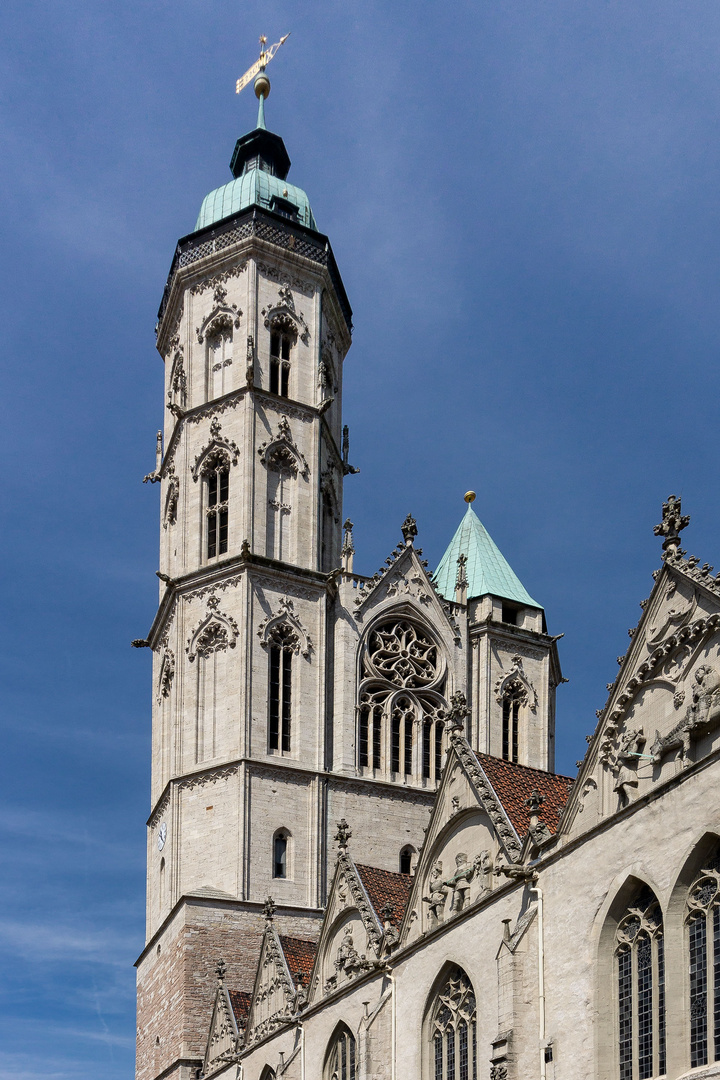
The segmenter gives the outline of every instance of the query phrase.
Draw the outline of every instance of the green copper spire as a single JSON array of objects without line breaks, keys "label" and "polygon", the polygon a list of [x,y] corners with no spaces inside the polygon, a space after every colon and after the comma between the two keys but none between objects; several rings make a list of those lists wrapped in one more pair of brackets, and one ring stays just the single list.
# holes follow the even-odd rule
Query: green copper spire
[{"label": "green copper spire", "polygon": [[434,577],[438,590],[445,599],[454,601],[458,571],[458,559],[461,554],[466,556],[467,595],[469,599],[489,594],[526,606],[542,609],[540,605],[530,596],[474,512],[468,500],[468,508],[437,568]]},{"label": "green copper spire", "polygon": [[257,129],[266,129],[264,106],[265,95],[260,93],[258,100],[258,110]]}]

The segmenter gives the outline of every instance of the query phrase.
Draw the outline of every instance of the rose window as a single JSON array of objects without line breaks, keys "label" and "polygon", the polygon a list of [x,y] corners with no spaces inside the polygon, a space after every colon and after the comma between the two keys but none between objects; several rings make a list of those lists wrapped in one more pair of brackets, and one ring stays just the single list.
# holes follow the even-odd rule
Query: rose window
[{"label": "rose window", "polygon": [[408,688],[429,686],[439,675],[437,647],[428,637],[413,624],[407,621],[399,621],[391,624],[384,624],[372,633],[368,649],[368,660],[373,672],[399,687]]}]

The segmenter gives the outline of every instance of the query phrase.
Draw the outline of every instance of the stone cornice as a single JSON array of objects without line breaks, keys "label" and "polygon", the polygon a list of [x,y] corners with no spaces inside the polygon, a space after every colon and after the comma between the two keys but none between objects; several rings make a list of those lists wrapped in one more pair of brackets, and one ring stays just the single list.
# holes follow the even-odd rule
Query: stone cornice
[{"label": "stone cornice", "polygon": [[210,589],[215,586],[221,586],[232,577],[254,569],[274,573],[292,590],[292,585],[300,579],[304,585],[312,584],[318,588],[318,595],[329,586],[332,576],[321,572],[286,564],[251,552],[249,555],[237,555],[180,576],[167,582],[166,589],[161,600],[146,639],[151,648],[155,648],[167,620],[173,609],[176,599],[198,589]]},{"label": "stone cornice", "polygon": [[157,813],[174,786],[178,786],[200,781],[205,777],[209,779],[220,770],[230,770],[237,771],[243,766],[257,775],[282,771],[308,782],[314,779],[362,792],[382,790],[386,794],[399,800],[410,801],[431,806],[435,799],[436,791],[411,788],[385,781],[362,777],[348,776],[341,774],[287,763],[287,759],[271,756],[262,760],[256,758],[242,757],[228,761],[216,762],[204,768],[180,774],[169,780],[156,800],[145,825],[150,828]]}]

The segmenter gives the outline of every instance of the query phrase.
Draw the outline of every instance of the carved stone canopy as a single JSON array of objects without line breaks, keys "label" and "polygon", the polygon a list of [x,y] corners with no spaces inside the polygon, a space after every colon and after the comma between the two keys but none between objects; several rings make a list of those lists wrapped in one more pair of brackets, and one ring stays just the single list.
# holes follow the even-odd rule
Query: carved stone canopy
[{"label": "carved stone canopy", "polygon": [[519,701],[522,706],[529,705],[532,711],[537,710],[538,698],[535,689],[524,670],[522,657],[518,655],[513,655],[511,668],[497,680],[495,687],[495,697],[498,704],[502,704],[506,698]]}]

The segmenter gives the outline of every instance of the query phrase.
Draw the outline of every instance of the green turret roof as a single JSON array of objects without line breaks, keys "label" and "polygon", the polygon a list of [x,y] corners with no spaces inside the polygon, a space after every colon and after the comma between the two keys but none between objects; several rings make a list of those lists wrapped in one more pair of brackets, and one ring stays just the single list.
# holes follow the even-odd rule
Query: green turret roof
[{"label": "green turret roof", "polygon": [[266,129],[264,110],[264,96],[260,95],[257,127],[237,141],[230,166],[235,179],[209,193],[203,201],[194,231],[206,228],[242,210],[255,205],[277,212],[313,230],[317,228],[306,193],[286,180],[290,165],[290,160],[281,137]]},{"label": "green turret roof", "polygon": [[541,609],[540,605],[530,596],[482,524],[470,505],[440,562],[433,578],[442,596],[449,600],[454,600],[458,569],[457,559],[462,553],[467,557],[466,572],[468,583],[467,595],[468,599],[489,594],[521,604]]}]

